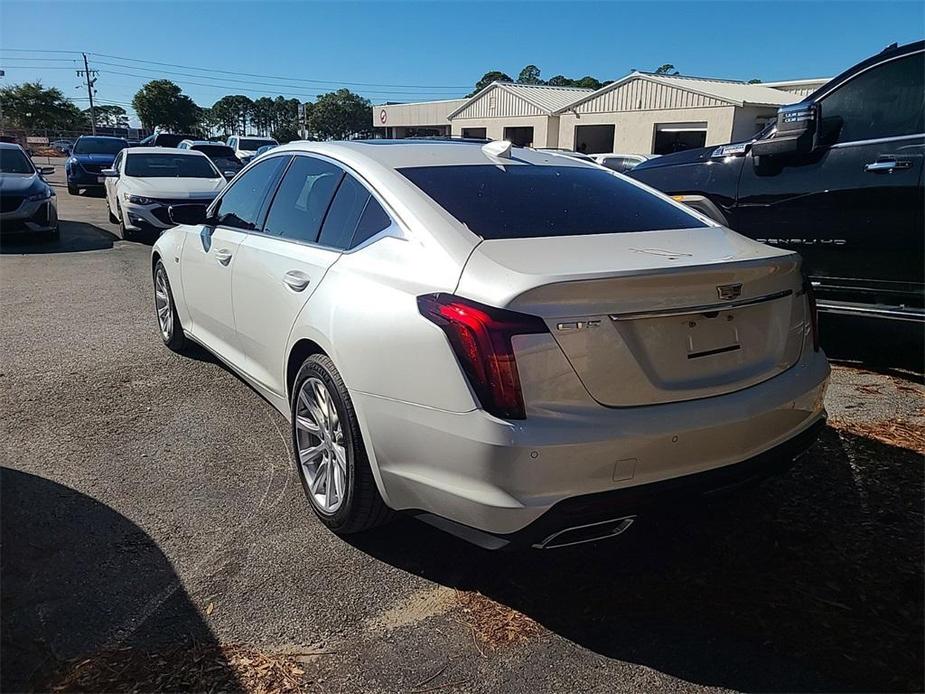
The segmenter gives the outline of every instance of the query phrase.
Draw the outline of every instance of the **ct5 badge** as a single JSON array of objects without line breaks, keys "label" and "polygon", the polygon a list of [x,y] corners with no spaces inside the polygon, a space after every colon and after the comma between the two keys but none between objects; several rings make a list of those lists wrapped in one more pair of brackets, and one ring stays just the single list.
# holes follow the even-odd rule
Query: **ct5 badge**
[{"label": "ct5 badge", "polygon": [[595,328],[600,326],[601,322],[600,320],[595,319],[593,320],[557,323],[557,331],[568,332],[581,330],[587,328]]}]

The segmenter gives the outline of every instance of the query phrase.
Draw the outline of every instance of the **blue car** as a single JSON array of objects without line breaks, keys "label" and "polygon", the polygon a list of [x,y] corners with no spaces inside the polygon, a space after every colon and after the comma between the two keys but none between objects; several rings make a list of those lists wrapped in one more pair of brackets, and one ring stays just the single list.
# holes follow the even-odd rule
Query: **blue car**
[{"label": "blue car", "polygon": [[72,195],[77,195],[81,189],[102,189],[104,178],[100,171],[111,167],[118,152],[127,147],[127,141],[122,138],[102,136],[81,136],[77,140],[65,165],[68,191]]}]

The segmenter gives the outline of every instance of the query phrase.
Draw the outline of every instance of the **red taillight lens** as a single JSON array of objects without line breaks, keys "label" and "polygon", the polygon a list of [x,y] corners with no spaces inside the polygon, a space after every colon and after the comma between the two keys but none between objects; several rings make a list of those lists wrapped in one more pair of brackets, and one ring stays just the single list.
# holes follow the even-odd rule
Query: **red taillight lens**
[{"label": "red taillight lens", "polygon": [[417,297],[420,313],[444,331],[480,403],[485,410],[499,417],[509,419],[525,419],[525,409],[511,339],[514,335],[544,333],[549,331],[541,318],[487,306],[452,295],[443,293]]},{"label": "red taillight lens", "polygon": [[820,348],[819,326],[818,319],[818,312],[814,290],[810,281],[805,279],[803,286],[807,299],[814,351],[818,352]]}]

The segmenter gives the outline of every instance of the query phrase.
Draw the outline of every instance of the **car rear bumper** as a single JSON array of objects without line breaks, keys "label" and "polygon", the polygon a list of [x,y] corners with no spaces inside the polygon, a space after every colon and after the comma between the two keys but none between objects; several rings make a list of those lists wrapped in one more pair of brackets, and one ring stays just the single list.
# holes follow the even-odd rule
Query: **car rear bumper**
[{"label": "car rear bumper", "polygon": [[386,501],[392,508],[427,513],[473,530],[503,538],[521,532],[567,501],[605,493],[656,493],[660,483],[738,465],[763,455],[771,458],[788,457],[787,443],[816,428],[826,419],[823,401],[830,369],[823,353],[810,353],[791,369],[759,385],[725,395],[691,401],[632,408],[595,407],[536,416],[520,422],[503,422],[479,410],[456,414],[360,393],[352,393],[377,470]]}]

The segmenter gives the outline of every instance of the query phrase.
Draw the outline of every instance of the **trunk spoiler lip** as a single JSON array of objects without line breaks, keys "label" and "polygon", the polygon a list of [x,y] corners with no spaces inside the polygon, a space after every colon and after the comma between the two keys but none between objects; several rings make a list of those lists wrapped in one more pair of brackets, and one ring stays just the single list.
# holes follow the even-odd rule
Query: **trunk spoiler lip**
[{"label": "trunk spoiler lip", "polygon": [[756,297],[734,301],[694,306],[660,309],[609,315],[610,319],[614,321],[636,320],[648,318],[680,316],[699,314],[721,311],[764,303],[790,296],[794,293],[792,289],[787,289]]}]

